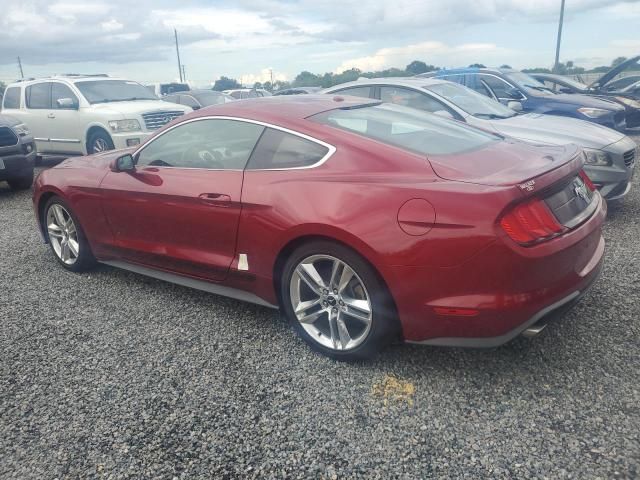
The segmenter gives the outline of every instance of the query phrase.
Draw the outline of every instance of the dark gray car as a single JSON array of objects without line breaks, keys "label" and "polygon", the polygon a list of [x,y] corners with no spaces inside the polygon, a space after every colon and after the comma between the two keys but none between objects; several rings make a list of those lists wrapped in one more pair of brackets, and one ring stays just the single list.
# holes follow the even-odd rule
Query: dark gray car
[{"label": "dark gray car", "polygon": [[27,126],[12,117],[0,114],[0,181],[7,181],[12,189],[26,189],[30,188],[33,182],[35,160],[36,158],[36,150],[33,138]]}]

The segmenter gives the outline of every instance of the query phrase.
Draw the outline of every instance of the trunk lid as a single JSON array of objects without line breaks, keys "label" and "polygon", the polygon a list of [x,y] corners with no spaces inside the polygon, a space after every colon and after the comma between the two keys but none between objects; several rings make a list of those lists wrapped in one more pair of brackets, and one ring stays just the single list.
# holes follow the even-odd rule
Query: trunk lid
[{"label": "trunk lid", "polygon": [[597,80],[588,86],[592,89],[600,89],[620,73],[639,61],[640,60],[640,56],[636,56],[629,59],[625,61],[614,67]]},{"label": "trunk lid", "polygon": [[[496,142],[481,150],[463,154],[430,156],[429,161],[437,176],[448,180],[494,186],[509,186],[520,185],[523,192],[537,191],[549,185],[558,179],[580,170],[583,161],[579,148],[575,145],[555,146],[537,146],[511,139]],[[529,189],[521,185],[533,179],[537,179],[533,184],[535,188]]]}]

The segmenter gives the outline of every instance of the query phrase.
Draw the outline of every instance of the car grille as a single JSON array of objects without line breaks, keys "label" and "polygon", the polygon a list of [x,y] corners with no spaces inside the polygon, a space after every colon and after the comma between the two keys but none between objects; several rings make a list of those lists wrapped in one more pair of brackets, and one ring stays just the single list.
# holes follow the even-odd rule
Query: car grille
[{"label": "car grille", "polygon": [[181,111],[160,111],[156,112],[146,113],[142,115],[144,120],[146,128],[149,130],[155,130],[163,126],[178,117],[182,116],[185,113]]},{"label": "car grille", "polygon": [[10,128],[6,127],[0,127],[0,147],[4,147],[13,146],[17,145],[18,141],[18,138],[14,132]]},{"label": "car grille", "polygon": [[624,162],[627,167],[631,167],[634,163],[635,161],[636,153],[637,149],[633,149],[628,151],[623,154]]}]

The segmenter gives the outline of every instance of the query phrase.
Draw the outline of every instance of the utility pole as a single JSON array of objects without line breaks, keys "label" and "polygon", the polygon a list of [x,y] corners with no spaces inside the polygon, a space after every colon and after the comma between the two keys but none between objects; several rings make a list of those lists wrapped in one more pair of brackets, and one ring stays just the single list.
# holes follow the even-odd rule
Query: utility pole
[{"label": "utility pole", "polygon": [[175,41],[178,65],[180,81],[182,84],[183,80],[183,77],[182,66],[180,58],[177,29],[174,28]]},{"label": "utility pole", "polygon": [[184,82],[188,81],[187,80],[186,77],[185,66],[186,65],[182,64],[182,77]]},{"label": "utility pole", "polygon": [[270,70],[270,79],[271,91],[273,91],[273,71],[270,67],[269,72]]},{"label": "utility pole", "polygon": [[21,78],[22,79],[24,79],[24,75],[22,66],[21,61],[21,59],[18,55],[17,60],[20,72]]},{"label": "utility pole", "polygon": [[552,71],[557,72],[559,64],[559,57],[561,41],[563,22],[565,4],[565,0],[561,0],[561,6],[559,22],[556,50],[554,67]]}]

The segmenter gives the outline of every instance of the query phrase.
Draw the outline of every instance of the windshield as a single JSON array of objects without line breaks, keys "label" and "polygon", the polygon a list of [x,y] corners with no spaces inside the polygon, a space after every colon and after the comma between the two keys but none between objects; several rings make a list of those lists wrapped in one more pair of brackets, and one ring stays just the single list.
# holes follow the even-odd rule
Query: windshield
[{"label": "windshield", "polygon": [[522,88],[535,90],[544,94],[553,94],[554,92],[543,84],[531,76],[527,74],[520,72],[509,72],[504,75],[513,82],[517,84]]},{"label": "windshield", "polygon": [[423,155],[455,154],[478,149],[492,142],[499,141],[501,137],[469,126],[462,123],[410,108],[388,103],[384,103],[356,108],[331,110],[314,115],[311,119],[316,122],[346,130],[375,140]]},{"label": "windshield", "polygon": [[226,103],[236,101],[232,96],[221,93],[212,92],[208,93],[197,94],[197,100],[204,106],[208,106]]},{"label": "windshield", "polygon": [[159,98],[146,87],[136,82],[121,80],[100,80],[98,81],[85,81],[75,82],[76,86],[89,103],[93,104],[100,103],[141,100],[156,100]]},{"label": "windshield", "polygon": [[514,111],[498,102],[461,85],[449,82],[422,87],[444,98],[469,114],[478,118],[497,119],[509,118],[516,115]]}]

